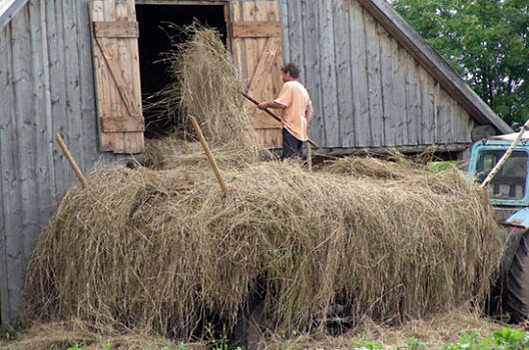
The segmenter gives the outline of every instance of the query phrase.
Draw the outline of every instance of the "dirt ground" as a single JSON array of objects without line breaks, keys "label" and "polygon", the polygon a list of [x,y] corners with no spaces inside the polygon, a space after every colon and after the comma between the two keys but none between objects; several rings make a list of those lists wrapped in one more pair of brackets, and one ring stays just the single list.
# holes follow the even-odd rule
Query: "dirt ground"
[{"label": "dirt ground", "polygon": [[[294,332],[290,335],[265,333],[256,348],[265,349],[333,349],[351,349],[374,346],[389,349],[440,349],[446,344],[459,342],[461,331],[470,334],[474,330],[482,337],[490,337],[493,332],[500,331],[505,327],[526,331],[525,324],[510,325],[464,310],[457,310],[427,319],[410,321],[399,327],[390,327],[377,324],[368,319],[360,321],[358,326],[345,332],[338,337],[320,333],[312,334],[298,334]],[[89,349],[93,350],[100,349],[105,350],[114,349],[163,350],[228,349],[233,348],[221,339],[192,342],[170,340],[132,331],[126,334],[117,334],[101,335],[91,330],[88,324],[77,321],[50,324],[37,324],[19,333],[4,333],[4,338],[0,343],[0,349],[13,350]]]}]

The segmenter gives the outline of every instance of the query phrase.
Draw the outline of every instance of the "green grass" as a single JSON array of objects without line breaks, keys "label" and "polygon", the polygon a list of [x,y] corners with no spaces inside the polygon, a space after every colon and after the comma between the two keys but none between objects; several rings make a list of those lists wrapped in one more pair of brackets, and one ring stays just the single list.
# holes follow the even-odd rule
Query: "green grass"
[{"label": "green grass", "polygon": [[456,167],[458,162],[454,161],[436,161],[428,163],[428,169],[433,172],[439,172],[447,169],[451,167]]}]

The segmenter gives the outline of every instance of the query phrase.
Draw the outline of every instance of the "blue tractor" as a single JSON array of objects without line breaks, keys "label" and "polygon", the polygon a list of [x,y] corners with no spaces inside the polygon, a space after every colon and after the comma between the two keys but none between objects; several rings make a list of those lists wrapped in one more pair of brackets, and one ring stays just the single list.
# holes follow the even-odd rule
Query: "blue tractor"
[{"label": "blue tractor", "polygon": [[[493,311],[507,312],[515,322],[529,318],[529,178],[528,174],[529,152],[529,132],[524,132],[509,157],[494,176],[487,186],[496,221],[500,226],[501,237],[504,244],[504,250],[500,264],[499,277],[493,291]],[[517,138],[518,133],[494,136],[477,142],[472,147],[468,171],[479,182],[483,182],[487,176]]]}]

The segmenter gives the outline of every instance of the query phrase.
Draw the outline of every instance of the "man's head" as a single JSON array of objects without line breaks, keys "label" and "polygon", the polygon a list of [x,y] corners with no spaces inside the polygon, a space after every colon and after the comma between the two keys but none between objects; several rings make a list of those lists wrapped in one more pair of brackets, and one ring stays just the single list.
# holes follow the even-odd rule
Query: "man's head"
[{"label": "man's head", "polygon": [[283,82],[294,80],[298,79],[300,73],[300,69],[299,68],[296,64],[292,63],[287,63],[289,64],[284,65],[282,69],[283,75],[282,80],[283,78]]}]

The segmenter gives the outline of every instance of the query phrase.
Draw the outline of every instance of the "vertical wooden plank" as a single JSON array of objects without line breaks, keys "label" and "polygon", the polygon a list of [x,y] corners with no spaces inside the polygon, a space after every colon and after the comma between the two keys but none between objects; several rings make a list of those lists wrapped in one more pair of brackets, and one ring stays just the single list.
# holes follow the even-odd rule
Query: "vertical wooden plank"
[{"label": "vertical wooden plank", "polygon": [[[138,41],[135,39],[123,39],[117,41],[120,60],[124,68],[121,73],[125,79],[129,79],[127,88],[135,102],[135,109],[134,114],[138,116],[142,115],[140,74],[139,63],[139,54]],[[144,139],[143,132],[129,132],[124,134],[124,148],[121,152],[127,152],[136,153],[143,150]],[[124,2],[116,2],[116,16],[118,21],[136,21],[136,14],[134,0]],[[128,115],[128,112],[123,115]]]},{"label": "vertical wooden plank", "polygon": [[[281,77],[281,70],[283,63],[282,45],[281,43],[283,35],[281,37],[277,38],[268,39],[267,42],[277,40],[279,41],[279,50],[276,55],[273,66],[271,68],[271,87],[273,96],[278,96],[281,89],[283,83]],[[280,21],[280,15],[278,6],[276,2],[268,2],[268,8],[266,17],[265,21]],[[280,134],[280,130],[276,130],[276,134]]]},{"label": "vertical wooden plank", "polygon": [[323,118],[325,147],[340,147],[341,143],[340,132],[340,118],[338,114],[338,106],[336,81],[337,77],[336,72],[334,27],[333,25],[334,19],[333,2],[324,0],[320,0],[320,10],[319,14],[321,55],[320,60],[320,80],[322,84],[322,96]]},{"label": "vertical wooden plank", "polygon": [[301,68],[300,81],[307,82],[306,67],[303,60],[303,50],[305,38],[305,34],[302,28],[302,23],[304,20],[303,14],[301,10],[301,0],[285,0],[287,3],[287,7],[288,21],[286,30],[283,33],[283,38],[287,37],[288,45],[288,57],[285,56],[285,63],[292,62],[296,63]]},{"label": "vertical wooden plank", "polygon": [[79,119],[83,127],[81,131],[83,148],[81,164],[84,171],[88,173],[91,169],[99,160],[99,145],[98,122],[94,89],[94,78],[92,62],[92,50],[91,43],[89,14],[87,10],[87,1],[74,1],[75,15],[77,23],[77,31],[79,58],[79,82],[80,104],[81,107]]},{"label": "vertical wooden plank", "polygon": [[[288,3],[291,1],[283,0],[278,0],[279,13],[279,17],[281,24],[282,31],[283,35],[282,36],[282,54],[283,62],[290,62],[290,53],[289,49],[290,45],[290,30],[289,26],[290,20],[290,16],[288,10]],[[297,15],[299,18],[299,13]]]},{"label": "vertical wooden plank", "polygon": [[350,54],[351,50],[350,17],[350,7],[343,2],[338,2],[333,8],[333,15],[335,24],[334,29],[334,36],[336,52],[336,71],[337,107],[337,115],[333,117],[339,120],[340,147],[352,147],[354,144],[354,131],[355,127],[354,120],[353,91],[354,82],[351,78],[352,71],[351,66],[351,58]]},{"label": "vertical wooden plank", "polygon": [[32,91],[30,79],[31,69],[31,59],[29,55],[30,49],[28,32],[29,26],[28,10],[25,6],[11,22],[12,34],[11,42],[12,58],[12,71],[14,94],[14,114],[13,125],[14,129],[13,158],[13,164],[16,170],[15,177],[11,179],[12,190],[11,195],[18,195],[11,198],[10,207],[10,214],[16,222],[10,229],[7,240],[7,247],[9,263],[9,307],[12,312],[20,309],[21,303],[20,295],[23,291],[25,266],[25,253],[28,248],[27,239],[27,233],[35,230],[36,221],[30,215],[38,210],[34,203],[36,190],[34,180],[35,176],[34,171],[35,160],[34,147],[34,123],[30,104]]},{"label": "vertical wooden plank", "polygon": [[[258,60],[262,51],[264,44],[264,39],[254,39],[252,40],[244,40],[244,43],[246,55],[246,70],[248,73],[247,79],[249,85],[253,77],[253,75],[257,66]],[[242,8],[242,21],[254,21],[259,20],[262,16],[262,12],[258,10],[260,9],[256,2],[241,2]],[[255,99],[261,100],[263,96],[256,96]]]},{"label": "vertical wooden plank", "polygon": [[[33,100],[35,96],[33,92],[33,54],[31,46],[29,11],[29,6],[25,6],[18,14],[13,22],[13,73],[15,93],[16,128],[17,148],[16,152],[19,177],[17,181],[20,188],[21,215],[22,229],[17,238],[22,241],[22,257],[23,266],[30,258],[35,243],[32,234],[38,230],[38,215],[39,209],[37,205],[36,166],[36,123],[35,118],[36,112]],[[17,289],[23,290],[24,273],[17,278]]]},{"label": "vertical wooden plank", "polygon": [[35,206],[30,214],[35,223],[33,229],[25,232],[27,236],[25,250],[25,265],[29,262],[41,229],[46,223],[51,214],[54,207],[52,176],[52,162],[48,161],[50,153],[48,149],[49,143],[47,136],[48,123],[46,111],[49,105],[47,98],[48,83],[46,74],[48,59],[44,29],[42,25],[42,15],[40,2],[30,1],[27,6],[29,13],[29,36],[31,73],[29,77],[30,89],[32,95],[31,112],[31,117],[34,121],[33,130],[29,136],[33,139],[31,146],[34,157],[32,166],[33,170],[32,174],[34,181],[35,193],[31,194]]},{"label": "vertical wooden plank", "polygon": [[7,191],[7,184],[4,183],[4,155],[7,151],[3,142],[7,137],[7,119],[10,117],[9,112],[10,91],[8,81],[8,72],[10,68],[6,61],[8,49],[8,39],[7,34],[9,27],[4,30],[0,30],[0,52],[5,52],[6,54],[0,56],[0,203],[2,204],[0,208],[0,305],[4,305],[0,310],[0,320],[7,320],[8,316],[7,279],[6,280],[7,272],[6,232],[8,232],[6,220],[8,216],[3,213],[8,207],[4,202],[4,195]]},{"label": "vertical wooden plank", "polygon": [[377,31],[379,39],[380,51],[380,77],[382,84],[381,94],[382,105],[383,123],[385,146],[396,146],[396,135],[398,131],[396,108],[397,103],[395,93],[396,88],[397,90],[396,82],[394,82],[394,74],[396,54],[396,47],[387,33],[381,26],[377,26]]},{"label": "vertical wooden plank", "polygon": [[406,145],[408,140],[407,117],[406,94],[406,89],[407,63],[411,58],[403,48],[392,38],[393,47],[396,48],[395,58],[393,64],[393,78],[395,89],[394,94],[395,108],[394,115],[396,127],[395,143],[398,145]]},{"label": "vertical wooden plank", "polygon": [[385,145],[384,134],[383,105],[382,104],[382,87],[380,67],[380,38],[378,34],[380,25],[375,20],[365,9],[363,15],[365,27],[365,31],[367,58],[368,90],[369,109],[370,131],[371,139],[369,143],[372,146],[381,146]]},{"label": "vertical wooden plank", "polygon": [[314,113],[311,123],[311,139],[316,143],[324,147],[326,146],[326,141],[324,137],[323,105],[320,72],[321,67],[320,63],[321,51],[320,45],[308,45],[307,43],[319,43],[319,32],[320,28],[319,24],[318,15],[320,11],[320,1],[315,2],[308,0],[302,0],[301,5],[302,28],[304,39],[303,52],[306,82],[305,83],[313,104]]},{"label": "vertical wooden plank", "polygon": [[41,197],[39,205],[42,209],[41,224],[46,224],[53,211],[58,200],[56,196],[57,192],[55,178],[53,147],[53,133],[52,100],[50,84],[50,73],[49,68],[51,64],[48,48],[48,34],[46,10],[46,6],[44,2],[38,1],[38,16],[33,16],[32,21],[32,27],[40,29],[34,34],[35,50],[40,50],[42,57],[42,75],[38,74],[42,82],[42,86],[36,88],[41,90],[39,92],[41,104],[38,108],[39,128],[40,129],[38,143],[40,146],[37,152],[37,158],[41,164],[45,164],[41,171],[42,183]]},{"label": "vertical wooden plank", "polygon": [[434,135],[435,122],[434,103],[434,82],[430,75],[421,66],[417,66],[420,85],[421,101],[421,124],[420,131],[421,135],[420,144],[432,144],[435,142]]},{"label": "vertical wooden plank", "polygon": [[17,281],[23,273],[22,252],[22,239],[17,238],[22,226],[21,213],[20,188],[18,182],[19,177],[18,173],[17,154],[15,89],[14,91],[15,79],[13,75],[14,63],[18,56],[13,57],[12,24],[8,24],[0,34],[0,47],[5,54],[0,55],[0,71],[3,72],[1,100],[0,108],[2,108],[0,134],[0,161],[2,190],[1,194],[3,218],[2,227],[2,282],[1,286],[2,294],[2,319],[9,319],[13,316],[17,305],[12,303],[17,294],[22,292],[16,288]]},{"label": "vertical wooden plank", "polygon": [[433,98],[433,111],[434,115],[433,134],[434,143],[438,143],[439,136],[438,133],[439,129],[438,126],[439,122],[440,100],[440,88],[441,90],[440,84],[436,81],[434,79]]},{"label": "vertical wooden plank", "polygon": [[[64,136],[66,130],[64,114],[65,108],[65,90],[63,71],[64,62],[63,49],[63,43],[60,29],[62,25],[60,17],[57,16],[56,9],[60,4],[53,2],[45,2],[46,30],[48,34],[47,43],[49,59],[49,88],[50,94],[52,123],[48,126],[55,132],[59,132]],[[61,199],[70,183],[70,175],[66,171],[67,161],[60,149],[57,145],[53,145],[53,162],[56,197]]]},{"label": "vertical wooden plank", "polygon": [[368,62],[366,46],[366,26],[364,22],[363,7],[356,1],[350,1],[350,16],[351,64],[352,68],[351,73],[351,80],[353,88],[354,122],[354,142],[353,146],[370,146],[371,142],[370,129],[369,101],[368,94],[368,70],[367,68]]},{"label": "vertical wooden plank", "polygon": [[[123,103],[121,103],[121,97],[115,82],[111,76],[109,68],[104,61],[105,66],[105,70],[109,80],[105,82],[108,84],[109,104],[107,105],[110,109],[105,112],[105,116],[112,116],[116,115],[120,116],[127,115],[128,113]],[[115,21],[117,16],[116,9],[116,1],[103,1],[102,12],[103,21]],[[108,49],[108,51],[115,54],[115,56],[106,57],[121,63],[121,55],[119,51],[117,40],[106,38],[100,38],[100,39]],[[113,133],[108,135],[111,141],[113,151],[118,152],[121,150],[125,149],[125,133]]]},{"label": "vertical wooden plank", "polygon": [[454,100],[454,111],[457,123],[456,126],[456,133],[457,137],[455,141],[459,143],[464,143],[471,142],[471,133],[474,126],[474,122],[468,113]]},{"label": "vertical wooden plank", "polygon": [[437,133],[436,143],[441,144],[445,144],[453,139],[453,135],[451,135],[452,123],[451,99],[444,90],[440,86],[438,94],[438,105],[437,109],[438,113],[438,121],[436,129]]},{"label": "vertical wooden plank", "polygon": [[[77,27],[73,10],[74,5],[74,1],[63,1],[60,9],[57,9],[62,24],[59,28],[62,36],[64,57],[64,64],[62,68],[64,76],[65,95],[60,98],[65,100],[63,115],[64,117],[65,131],[62,137],[68,145],[71,153],[83,172],[85,171],[81,156],[84,148],[81,129],[82,125],[80,121],[81,108],[79,81],[79,63],[77,39],[76,33]],[[71,170],[68,177],[69,181],[68,186],[78,181],[74,174]]]},{"label": "vertical wooden plank", "polygon": [[[244,43],[242,39],[232,38],[231,42],[232,44],[232,52],[241,77],[244,80],[245,86],[246,91],[248,87],[248,82],[247,80],[248,74],[245,61],[246,60],[245,51],[245,47]],[[231,21],[242,21],[242,6],[241,2],[237,1],[231,1],[229,5],[229,12]]]},{"label": "vertical wooden plank", "polygon": [[412,145],[419,145],[419,128],[421,116],[420,101],[421,96],[420,93],[420,89],[418,79],[416,72],[417,70],[416,65],[418,64],[410,55],[406,53],[406,105],[407,119],[406,123],[407,129],[407,144]]}]

